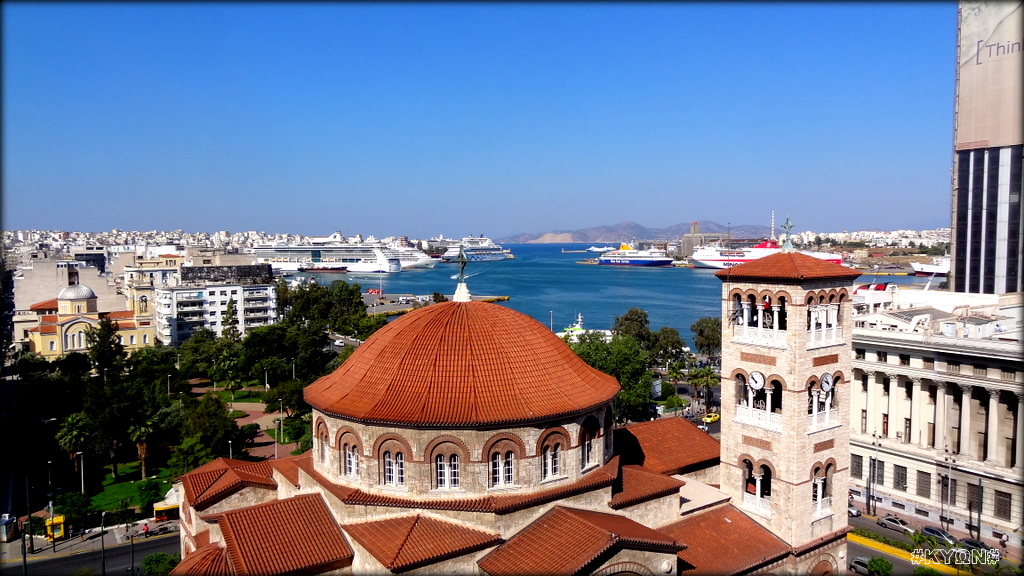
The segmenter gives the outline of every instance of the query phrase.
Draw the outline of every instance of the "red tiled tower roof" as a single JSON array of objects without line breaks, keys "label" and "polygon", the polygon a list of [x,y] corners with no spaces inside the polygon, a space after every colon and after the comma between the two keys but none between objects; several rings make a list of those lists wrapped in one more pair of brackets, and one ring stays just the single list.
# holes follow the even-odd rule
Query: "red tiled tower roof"
[{"label": "red tiled tower roof", "polygon": [[724,281],[776,281],[787,282],[809,280],[854,280],[862,274],[856,270],[798,252],[779,252],[774,254],[715,272],[715,276]]},{"label": "red tiled tower roof", "polygon": [[499,535],[418,514],[409,516],[346,525],[342,528],[392,573],[408,570],[493,546],[501,542]]},{"label": "red tiled tower roof", "polygon": [[339,369],[306,387],[305,399],[313,407],[327,413],[364,422],[424,426],[471,426],[522,423],[578,413],[610,401],[620,388],[615,379],[588,366],[554,333],[528,316],[496,304],[477,302],[446,302],[419,309],[383,327],[357,349]]}]

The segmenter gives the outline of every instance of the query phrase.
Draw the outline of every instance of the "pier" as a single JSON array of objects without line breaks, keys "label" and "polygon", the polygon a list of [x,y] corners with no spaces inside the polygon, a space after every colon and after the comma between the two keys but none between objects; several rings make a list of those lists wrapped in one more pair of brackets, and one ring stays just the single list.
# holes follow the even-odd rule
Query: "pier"
[{"label": "pier", "polygon": [[[362,297],[367,309],[367,315],[373,315],[396,316],[408,313],[418,308],[434,304],[432,295],[395,294],[370,294],[364,293]],[[473,295],[472,301],[497,302],[510,300],[508,295],[481,296]],[[453,299],[453,294],[444,295],[449,301]]]}]

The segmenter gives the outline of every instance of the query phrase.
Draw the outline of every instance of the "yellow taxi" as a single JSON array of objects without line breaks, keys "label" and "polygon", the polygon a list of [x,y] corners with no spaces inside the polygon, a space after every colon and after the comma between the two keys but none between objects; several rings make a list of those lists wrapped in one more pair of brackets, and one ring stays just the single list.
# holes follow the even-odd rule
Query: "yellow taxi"
[{"label": "yellow taxi", "polygon": [[707,423],[712,423],[717,421],[720,419],[720,415],[717,413],[709,413],[702,418],[702,422]]}]

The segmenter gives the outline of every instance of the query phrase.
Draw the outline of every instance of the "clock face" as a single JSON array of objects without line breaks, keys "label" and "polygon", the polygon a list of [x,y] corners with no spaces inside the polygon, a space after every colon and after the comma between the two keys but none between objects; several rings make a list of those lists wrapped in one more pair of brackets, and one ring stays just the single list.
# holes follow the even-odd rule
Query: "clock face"
[{"label": "clock face", "polygon": [[833,383],[833,379],[832,374],[828,373],[824,373],[820,379],[821,389],[826,392],[830,391],[832,387]]},{"label": "clock face", "polygon": [[765,382],[765,378],[763,374],[759,372],[752,372],[750,375],[749,384],[751,388],[755,390],[759,390],[763,387]]}]

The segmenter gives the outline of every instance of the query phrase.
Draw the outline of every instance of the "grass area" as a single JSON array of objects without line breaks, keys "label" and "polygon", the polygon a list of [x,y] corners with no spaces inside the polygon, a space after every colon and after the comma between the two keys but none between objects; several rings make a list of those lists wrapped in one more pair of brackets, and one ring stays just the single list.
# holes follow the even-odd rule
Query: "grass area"
[{"label": "grass area", "polygon": [[[119,476],[116,483],[111,473],[107,473],[103,481],[103,491],[98,494],[92,496],[92,506],[98,510],[115,511],[119,509],[121,501],[125,499],[129,499],[129,506],[141,506],[136,485],[141,482],[140,471],[140,463],[136,461],[118,465]],[[156,470],[147,469],[151,476],[154,471],[157,478],[168,491],[172,486],[173,479],[168,469],[160,468]],[[105,467],[109,470],[109,466]]]},{"label": "grass area", "polygon": [[234,393],[234,400],[232,400],[232,394],[229,390],[219,389],[214,392],[223,402],[262,402],[262,400],[257,392],[246,390],[239,390]]}]

